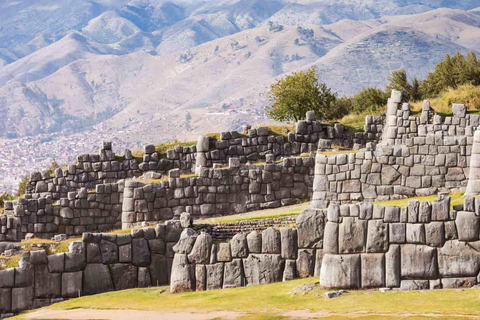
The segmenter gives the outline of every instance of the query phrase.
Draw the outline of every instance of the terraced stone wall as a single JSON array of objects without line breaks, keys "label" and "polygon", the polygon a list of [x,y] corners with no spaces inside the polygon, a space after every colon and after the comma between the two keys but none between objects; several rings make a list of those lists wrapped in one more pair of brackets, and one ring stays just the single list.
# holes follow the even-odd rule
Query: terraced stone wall
[{"label": "terraced stone wall", "polygon": [[198,177],[180,178],[180,172],[175,170],[170,171],[170,179],[159,184],[145,184],[135,181],[126,181],[123,205],[122,222],[123,228],[128,228],[145,223],[154,223],[178,217],[184,212],[190,212],[194,218],[199,218],[221,216],[268,208],[275,208],[310,199],[312,195],[312,189],[314,166],[314,159],[310,157],[287,158],[278,164],[272,163],[259,166],[242,166],[237,162],[228,168],[215,169],[203,167]]},{"label": "terraced stone wall", "polygon": [[84,233],[82,241],[71,242],[68,253],[60,253],[49,255],[43,250],[28,252],[24,253],[19,262],[19,267],[0,271],[0,314],[3,318],[29,309],[42,307],[66,299],[116,290],[163,285],[168,283],[174,254],[172,248],[178,240],[182,230],[178,221],[160,225],[156,228],[136,229],[130,234],[100,234]]},{"label": "terraced stone wall", "polygon": [[6,201],[4,213],[0,215],[0,241],[21,241],[29,233],[34,234],[36,237],[50,239],[56,234],[65,234],[69,236],[80,235],[84,232],[103,232],[121,228],[121,219],[123,196],[124,182],[120,181],[116,183],[98,184],[94,192],[87,192],[86,188],[81,188],[76,192],[69,192],[67,197],[54,201],[51,196],[35,198],[30,194],[26,194],[25,198],[21,198],[15,201]]},{"label": "terraced stone wall", "polygon": [[411,201],[407,208],[387,207],[365,203],[350,205],[329,205],[323,243],[323,256],[320,279],[321,286],[332,288],[375,288],[382,287],[408,289],[421,289],[470,287],[476,284],[480,268],[479,236],[480,226],[480,204],[477,198],[467,197],[463,207],[450,211],[450,197],[441,197],[432,203],[427,202]]}]

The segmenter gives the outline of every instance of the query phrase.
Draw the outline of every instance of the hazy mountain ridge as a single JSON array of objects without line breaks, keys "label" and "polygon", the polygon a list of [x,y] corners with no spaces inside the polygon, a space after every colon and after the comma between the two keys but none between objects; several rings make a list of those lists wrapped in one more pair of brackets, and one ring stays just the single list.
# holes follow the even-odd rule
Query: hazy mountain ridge
[{"label": "hazy mountain ridge", "polygon": [[[411,76],[423,77],[447,52],[480,50],[480,10],[443,9],[429,10],[437,7],[446,6],[470,9],[480,4],[480,0],[458,3],[454,1],[365,1],[345,0],[341,2],[331,0],[291,2],[256,0],[190,1],[167,2],[158,0],[112,1],[72,1],[70,8],[60,1],[41,0],[30,6],[24,0],[1,14],[9,11],[22,26],[17,32],[17,38],[7,34],[11,29],[0,21],[0,37],[8,47],[0,49],[0,114],[5,120],[0,127],[0,135],[21,136],[66,129],[79,130],[103,121],[106,128],[127,129],[131,141],[145,140],[144,121],[162,121],[158,131],[167,139],[179,134],[164,120],[167,116],[184,126],[184,134],[209,131],[212,116],[206,115],[205,108],[214,113],[232,109],[239,113],[221,121],[215,120],[214,125],[226,130],[248,120],[248,113],[263,122],[262,111],[267,99],[265,92],[274,78],[292,71],[316,65],[321,79],[338,92],[351,94],[366,86],[383,86],[387,75],[393,70],[405,67]],[[34,22],[23,24],[24,18],[37,19],[31,12],[39,9],[50,13],[42,31],[37,30]],[[308,31],[296,30],[299,23]],[[77,10],[83,10],[81,14],[71,17]],[[34,34],[27,36],[30,25]],[[328,25],[319,25],[331,21],[339,21]],[[268,26],[270,20],[279,26]],[[184,120],[187,112],[192,119]],[[63,22],[51,20],[55,17]]]}]

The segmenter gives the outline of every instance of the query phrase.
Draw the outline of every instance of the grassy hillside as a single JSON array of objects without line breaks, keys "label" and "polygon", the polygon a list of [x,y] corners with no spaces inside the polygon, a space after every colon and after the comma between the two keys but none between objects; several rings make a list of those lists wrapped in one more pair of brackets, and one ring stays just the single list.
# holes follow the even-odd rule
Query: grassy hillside
[{"label": "grassy hillside", "polygon": [[[400,318],[417,319],[433,318],[438,319],[448,319],[460,317],[480,317],[479,291],[474,289],[458,290],[414,291],[407,292],[393,291],[383,293],[377,290],[365,290],[351,291],[334,299],[327,299],[325,295],[326,290],[319,286],[317,278],[309,278],[274,284],[180,294],[170,294],[167,287],[127,290],[74,299],[53,305],[41,310],[77,310],[82,309],[127,310],[159,311],[159,319],[162,313],[190,313],[206,315],[204,313],[224,311],[227,319],[271,319],[316,318],[331,317],[335,319],[361,318],[366,319],[396,319]],[[24,314],[11,319],[32,319],[34,314]]]}]

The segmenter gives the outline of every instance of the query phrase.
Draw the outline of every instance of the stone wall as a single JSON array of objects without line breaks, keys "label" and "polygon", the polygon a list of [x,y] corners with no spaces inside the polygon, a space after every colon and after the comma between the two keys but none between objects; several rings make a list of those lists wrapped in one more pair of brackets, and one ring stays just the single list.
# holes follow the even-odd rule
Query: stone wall
[{"label": "stone wall", "polygon": [[467,196],[464,206],[457,211],[450,211],[450,198],[441,197],[432,203],[412,201],[405,208],[387,207],[366,203],[339,206],[334,204],[329,205],[324,233],[323,256],[320,279],[320,285],[330,288],[375,288],[382,287],[408,289],[421,289],[470,287],[476,284],[480,268],[479,236],[480,226],[480,202],[475,198]]},{"label": "stone wall", "polygon": [[31,233],[40,238],[50,239],[56,234],[65,234],[69,236],[80,235],[84,232],[103,232],[121,228],[121,218],[124,182],[120,182],[95,185],[97,190],[89,192],[85,188],[81,188],[76,192],[68,192],[67,197],[54,202],[51,196],[35,198],[30,194],[26,194],[25,198],[21,198],[15,201],[6,201],[4,213],[0,217],[1,230],[0,235],[0,241],[20,241],[25,238],[27,233]]},{"label": "stone wall", "polygon": [[194,291],[200,291],[271,283],[318,275],[322,261],[323,229],[325,217],[325,212],[320,210],[308,210],[297,218],[297,229],[287,228],[276,229],[269,227],[262,232],[254,231],[248,233],[237,233],[230,242],[214,243],[211,235],[205,232],[196,233],[193,229],[189,228],[184,229],[177,244],[173,249],[175,253],[172,269],[170,287],[172,293]]},{"label": "stone wall", "polygon": [[66,299],[116,290],[163,285],[169,282],[170,272],[174,254],[172,248],[178,240],[182,230],[178,221],[172,221],[164,225],[159,225],[155,228],[137,229],[133,230],[131,234],[106,234],[84,233],[82,241],[71,242],[68,253],[61,253],[49,255],[43,250],[24,253],[19,262],[19,267],[0,271],[0,315],[6,316],[26,310],[41,307]]},{"label": "stone wall", "polygon": [[240,166],[239,161],[231,161],[232,165],[228,168],[214,169],[203,167],[198,177],[188,178],[180,178],[180,171],[176,170],[170,171],[169,179],[159,184],[146,184],[136,181],[127,181],[125,187],[122,218],[123,228],[128,228],[145,223],[154,223],[171,219],[178,216],[184,212],[190,212],[194,218],[201,218],[227,215],[262,209],[279,207],[310,199],[312,195],[312,189],[314,166],[314,159],[309,157],[297,158],[286,158],[279,164],[272,163],[259,166]]}]

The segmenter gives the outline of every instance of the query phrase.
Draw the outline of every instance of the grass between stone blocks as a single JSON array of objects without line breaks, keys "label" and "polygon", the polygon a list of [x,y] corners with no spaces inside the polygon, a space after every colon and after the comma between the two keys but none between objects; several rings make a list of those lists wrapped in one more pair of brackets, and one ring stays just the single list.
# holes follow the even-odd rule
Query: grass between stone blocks
[{"label": "grass between stone blocks", "polygon": [[311,202],[303,202],[303,203],[271,209],[267,209],[238,214],[226,216],[215,218],[211,218],[196,220],[195,223],[231,223],[240,221],[253,220],[272,218],[285,217],[283,216],[299,215],[303,210],[308,208]]},{"label": "grass between stone blocks", "polygon": [[[398,318],[421,319],[429,318],[444,319],[472,316],[476,317],[480,316],[480,291],[476,289],[416,291],[392,291],[384,293],[377,290],[353,290],[334,299],[329,299],[324,295],[328,291],[318,286],[318,278],[307,278],[285,282],[239,288],[177,294],[169,294],[169,287],[125,290],[78,298],[55,304],[44,309],[70,310],[77,309],[128,310],[141,310],[145,311],[205,313],[219,311],[229,311],[243,314],[238,319],[269,319],[318,318],[331,317],[337,319],[361,318],[366,319],[394,319]],[[11,319],[27,319],[27,313]],[[313,288],[311,290],[302,290],[305,286]]]},{"label": "grass between stone blocks", "polygon": [[[388,206],[394,206],[403,207],[408,206],[408,204],[411,200],[426,201],[432,202],[439,196],[437,195],[429,195],[431,196],[414,197],[402,199],[394,200],[382,201],[374,202],[374,204],[376,204]],[[452,210],[454,205],[463,204],[464,198],[464,192],[453,192],[448,195],[452,198],[451,199],[450,205]]]}]

